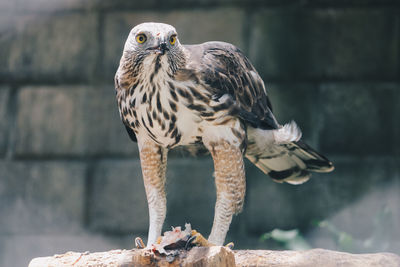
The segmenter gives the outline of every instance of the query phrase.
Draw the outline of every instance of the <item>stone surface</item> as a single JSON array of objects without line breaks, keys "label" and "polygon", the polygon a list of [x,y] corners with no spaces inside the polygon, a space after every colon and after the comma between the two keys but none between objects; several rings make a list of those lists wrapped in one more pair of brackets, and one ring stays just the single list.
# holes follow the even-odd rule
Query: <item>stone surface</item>
[{"label": "stone surface", "polygon": [[352,254],[321,249],[311,249],[313,250],[297,251],[281,251],[259,250],[249,250],[235,251],[235,256],[236,266],[280,267],[303,266],[316,266],[337,267],[341,266],[356,267],[368,267],[379,266],[396,267],[400,265],[400,257],[397,255],[388,253],[366,254]]},{"label": "stone surface", "polygon": [[[379,184],[383,182],[390,184],[394,183],[398,179],[396,166],[393,161],[380,160],[375,158],[367,160],[347,160],[333,157],[331,159],[335,166],[334,172],[327,174],[314,174],[308,182],[298,186],[286,184],[277,184],[253,166],[247,167],[247,200],[244,209],[248,232],[260,235],[264,232],[268,232],[275,228],[288,229],[296,228],[304,231],[313,227],[312,223],[330,217],[360,198],[374,191]],[[369,234],[369,224],[365,222],[365,228],[359,227],[365,236]]]},{"label": "stone surface", "polygon": [[20,13],[25,12],[41,12],[39,13],[48,12],[55,12],[60,11],[64,12],[67,11],[86,10],[90,8],[93,8],[96,1],[94,0],[70,0],[62,1],[40,0],[16,0],[16,7],[16,12]]},{"label": "stone surface", "polygon": [[[94,167],[93,180],[93,186],[90,204],[90,228],[99,231],[123,233],[129,233],[147,238],[148,222],[148,209],[142,177],[141,169],[139,160],[109,160],[100,162]],[[213,218],[216,195],[213,176],[213,166],[211,160],[173,159],[168,160],[166,193],[167,191],[167,216],[163,231],[169,230],[171,225],[183,225],[187,222],[192,223],[192,228],[206,234],[210,231]]]},{"label": "stone surface", "polygon": [[398,6],[398,2],[395,0],[308,0],[307,3],[314,5],[324,6],[331,7],[337,7],[337,6],[341,7],[356,6],[358,7],[373,6],[373,7],[380,6],[386,7],[391,6]]},{"label": "stone surface", "polygon": [[0,156],[5,154],[6,153],[8,137],[10,128],[10,123],[8,111],[9,104],[10,98],[9,99],[10,92],[8,88],[4,87],[0,87]]},{"label": "stone surface", "polygon": [[2,36],[0,44],[0,80],[10,81],[15,80],[56,81],[58,82],[70,79],[75,81],[86,81],[91,79],[94,74],[98,58],[98,47],[96,22],[96,16],[93,14],[82,14],[66,13],[68,14],[48,15],[14,15],[10,14],[0,17],[0,32]]},{"label": "stone surface", "polygon": [[131,248],[133,245],[133,240],[132,236],[115,236],[89,233],[83,229],[79,229],[77,232],[71,233],[65,233],[61,232],[53,234],[6,235],[0,235],[0,266],[28,266],[30,261],[36,257],[50,255],[61,254],[67,251],[107,251],[117,247]]},{"label": "stone surface", "polygon": [[[397,119],[400,118],[400,105],[395,104],[395,112],[392,118],[395,130],[394,135],[394,143],[393,145],[395,150],[395,154],[397,157],[400,162],[400,138],[398,138],[400,135],[400,121]],[[398,103],[399,103],[400,99],[400,90],[396,90],[395,95],[395,102]],[[397,86],[400,87],[400,84]]]},{"label": "stone surface", "polygon": [[2,15],[6,14],[4,13],[14,12],[16,5],[15,1],[0,0],[0,12],[3,13]]},{"label": "stone surface", "polygon": [[334,267],[338,266],[361,267],[383,266],[388,267],[396,267],[400,265],[400,256],[388,253],[366,254],[354,254],[318,249],[302,251],[282,251],[260,250],[244,250],[232,251],[223,247],[213,247],[207,248],[201,247],[199,248],[194,248],[187,252],[184,250],[177,256],[173,262],[169,263],[165,257],[155,255],[148,250],[114,250],[106,252],[101,252],[89,254],[85,253],[68,252],[64,254],[51,257],[35,258],[30,262],[29,267],[41,267],[61,265],[94,266],[162,266],[175,266],[190,267],[188,266],[206,267],[257,266],[262,267],[283,266],[287,267],[296,266],[321,266]]},{"label": "stone surface", "polygon": [[[161,2],[156,0],[144,1],[134,1],[112,0],[107,0],[99,2],[100,6],[104,10],[128,10],[149,9],[153,9],[166,10],[170,9],[174,7],[178,9],[212,8],[227,7],[232,6],[232,4],[242,7],[256,8],[262,6],[274,6],[279,5],[292,4],[296,1],[292,0],[266,0],[262,1],[258,0],[193,0],[175,0],[165,1]],[[297,0],[300,4],[301,0]]]},{"label": "stone surface", "polygon": [[18,162],[0,161],[0,213],[6,216],[0,216],[0,235],[19,234],[39,234],[65,232],[73,232],[83,221],[84,206],[85,198],[84,194],[85,190],[85,184],[84,177],[86,168],[82,163],[76,162],[59,162],[55,161],[33,162]]},{"label": "stone surface", "polygon": [[[239,9],[227,8],[215,8],[217,9],[207,10],[195,9],[182,11],[178,10],[159,12],[151,12],[147,11],[135,12],[118,12],[107,15],[105,19],[105,31],[104,35],[105,43],[105,54],[104,65],[105,79],[112,80],[119,63],[121,57],[124,44],[131,29],[142,22],[155,21],[167,23],[173,25],[176,29],[179,35],[180,42],[183,44],[191,44],[200,43],[208,41],[223,41],[232,43],[240,47],[244,47],[244,43],[242,39],[244,19],[244,12]],[[196,30],[193,32],[193,25],[196,25]]]},{"label": "stone surface", "polygon": [[267,91],[271,102],[272,102],[273,112],[279,123],[283,125],[293,120],[298,124],[302,132],[302,137],[304,141],[316,148],[321,124],[321,111],[318,104],[320,99],[317,85],[310,83],[270,83],[266,82]]},{"label": "stone surface", "polygon": [[393,122],[394,109],[396,105],[395,98],[395,92],[400,89],[399,85],[375,83],[371,84],[343,83],[338,84],[325,84],[321,86],[321,93],[320,108],[323,113],[323,124],[320,137],[320,143],[322,151],[329,153],[341,154],[370,155],[377,154],[390,156],[394,154],[394,125],[399,123]]},{"label": "stone surface", "polygon": [[199,159],[191,158],[185,159],[181,158],[175,159],[170,159],[168,163],[167,174],[167,215],[164,229],[169,230],[172,225],[183,225],[187,222],[192,224],[192,229],[196,229],[207,236],[210,232],[213,220],[216,197],[215,184],[213,174],[214,171],[211,156]]},{"label": "stone surface", "polygon": [[99,266],[113,266],[117,267],[122,266],[128,267],[139,266],[162,266],[201,267],[230,267],[235,265],[235,257],[233,253],[230,249],[215,246],[210,248],[202,247],[198,247],[194,248],[189,251],[183,250],[171,261],[164,256],[156,255],[149,250],[139,250],[135,249],[131,250],[114,250],[106,252],[88,253],[84,253],[68,252],[64,254],[51,257],[34,258],[30,263],[29,267],[42,266],[40,267],[50,266],[54,266],[62,264],[67,265],[86,266],[90,266],[94,267]]},{"label": "stone surface", "polygon": [[94,170],[92,176],[92,192],[90,196],[89,209],[89,222],[90,228],[97,231],[101,231],[119,233],[128,233],[139,236],[148,231],[148,208],[139,160],[126,160],[122,161],[108,160],[106,161],[101,161],[94,166]]},{"label": "stone surface", "polygon": [[[400,233],[397,229],[400,224],[400,211],[397,204],[400,203],[400,175],[398,173],[389,175],[390,180],[383,183],[377,183],[372,184],[365,190],[367,193],[356,199],[335,213],[330,216],[325,218],[322,224],[308,232],[306,236],[312,247],[321,247],[334,250],[345,251],[354,253],[369,252],[379,252],[383,251],[395,253],[400,253]],[[399,166],[394,161],[393,166]]]},{"label": "stone surface", "polygon": [[72,155],[78,156],[107,154],[136,155],[137,145],[130,140],[128,135],[120,120],[116,103],[114,90],[112,86],[105,86],[97,88],[91,87],[83,87],[68,86],[64,87],[26,87],[21,89],[18,94],[17,128],[16,151],[17,156],[30,157],[34,155],[44,157],[49,156]]},{"label": "stone surface", "polygon": [[396,16],[394,10],[382,9],[262,9],[255,13],[251,34],[250,51],[250,58],[264,78],[287,79],[322,79],[327,77],[339,79],[354,78],[380,79],[398,77],[398,42],[396,38]]}]

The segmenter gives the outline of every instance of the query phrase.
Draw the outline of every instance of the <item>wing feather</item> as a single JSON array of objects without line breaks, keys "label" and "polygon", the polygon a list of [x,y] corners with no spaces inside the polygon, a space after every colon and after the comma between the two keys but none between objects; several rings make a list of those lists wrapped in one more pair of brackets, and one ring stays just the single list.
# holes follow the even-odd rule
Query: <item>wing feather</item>
[{"label": "wing feather", "polygon": [[235,112],[239,118],[256,128],[267,129],[278,129],[279,125],[272,112],[271,102],[269,101],[263,81],[255,69],[250,62],[238,48],[231,44],[220,42],[209,42],[198,45],[186,45],[185,49],[190,53],[188,67],[194,69],[207,88],[213,95],[213,99],[217,99],[222,96],[228,94],[236,106]]},{"label": "wing feather", "polygon": [[135,133],[134,132],[131,128],[128,122],[124,119],[121,113],[121,98],[119,95],[122,90],[125,90],[120,84],[118,73],[115,75],[114,82],[115,88],[117,95],[117,102],[119,107],[120,113],[121,118],[127,132],[130,138],[133,142],[137,142],[137,138]]}]

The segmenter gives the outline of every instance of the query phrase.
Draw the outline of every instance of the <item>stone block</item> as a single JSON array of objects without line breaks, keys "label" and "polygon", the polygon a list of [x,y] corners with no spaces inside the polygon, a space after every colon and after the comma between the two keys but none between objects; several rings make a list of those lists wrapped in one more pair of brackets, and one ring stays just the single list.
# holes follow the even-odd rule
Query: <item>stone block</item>
[{"label": "stone block", "polygon": [[314,173],[309,181],[304,184],[296,186],[287,184],[281,184],[275,183],[268,177],[252,166],[248,168],[247,181],[248,187],[247,194],[247,202],[244,210],[248,221],[248,232],[255,234],[260,234],[264,232],[268,232],[275,228],[286,229],[299,229],[304,231],[312,227],[312,222],[329,218],[354,202],[373,191],[381,184],[388,184],[393,182],[397,179],[396,168],[392,162],[384,160],[373,159],[363,160],[349,160],[337,158],[331,158],[335,165],[335,169],[332,173],[326,174],[318,174]]},{"label": "stone block", "polygon": [[105,30],[104,37],[105,41],[104,76],[107,80],[112,80],[118,66],[121,57],[124,44],[131,29],[138,24],[151,21],[167,23],[173,25],[179,34],[179,38],[182,44],[191,44],[200,43],[208,41],[223,41],[232,43],[242,48],[244,47],[244,42],[242,39],[244,19],[244,12],[238,9],[230,8],[218,8],[210,10],[177,10],[158,12],[143,11],[139,12],[119,12],[111,13],[105,17]]},{"label": "stone block", "polygon": [[[345,250],[358,253],[386,251],[396,253],[400,252],[400,232],[397,230],[400,226],[400,212],[398,208],[398,204],[400,200],[400,176],[392,173],[380,182],[374,185],[369,183],[367,193],[355,199],[355,200],[325,219],[325,225],[313,229],[307,233],[307,238],[313,247],[321,247],[339,250]],[[347,243],[345,239],[337,241],[339,233],[343,237],[346,232]],[[391,168],[399,166],[396,162],[392,161]],[[372,161],[371,164],[377,164]]]},{"label": "stone block", "polygon": [[395,124],[393,115],[396,104],[394,99],[395,91],[399,89],[398,85],[374,83],[367,84],[347,83],[340,83],[338,84],[325,84],[321,86],[321,99],[320,104],[323,114],[323,124],[320,137],[320,143],[322,151],[329,153],[341,154],[370,155],[374,154],[389,155],[394,155],[394,124]]},{"label": "stone block", "polygon": [[250,57],[260,73],[267,78],[292,80],[297,79],[321,79],[328,78],[343,79],[348,78],[388,79],[398,77],[398,42],[396,38],[396,15],[394,10],[382,9],[324,9],[314,8],[312,9],[264,9],[257,11],[254,15],[250,41]]},{"label": "stone block", "polygon": [[319,129],[321,125],[320,118],[321,111],[315,109],[318,109],[319,95],[318,88],[315,84],[307,83],[267,83],[266,84],[268,94],[273,108],[273,112],[279,123],[283,125],[293,120],[296,122],[302,131],[302,137],[307,143],[316,147],[319,133]]},{"label": "stone block", "polygon": [[23,87],[18,94],[17,130],[16,145],[16,155],[26,157],[34,155],[43,156],[66,155],[117,155],[136,155],[137,144],[130,141],[129,137],[119,117],[114,90],[112,85],[98,88],[88,87]]},{"label": "stone block", "polygon": [[336,6],[343,7],[351,7],[358,6],[356,7],[381,6],[386,7],[395,6],[399,3],[395,0],[308,0],[307,3],[311,5],[325,6],[332,7],[338,7]]},{"label": "stone block", "polygon": [[[395,112],[392,118],[395,129],[394,137],[394,143],[393,145],[395,149],[396,156],[400,158],[400,138],[398,138],[400,135],[400,119],[399,121],[400,115],[400,105],[396,104],[395,105]],[[399,103],[400,99],[400,90],[396,90],[395,95],[395,103]],[[400,84],[397,84],[396,88],[400,88]]]},{"label": "stone block", "polygon": [[3,15],[10,12],[14,12],[16,5],[15,1],[0,0],[0,12]]},{"label": "stone block", "polygon": [[114,0],[107,0],[103,1],[99,1],[97,6],[104,10],[131,10],[146,9],[150,9],[161,8],[161,6],[165,6],[171,3],[166,1],[161,2],[156,0],[142,1],[134,1]]},{"label": "stone block", "polygon": [[6,153],[9,130],[9,126],[10,126],[8,114],[9,101],[9,97],[10,93],[9,89],[4,87],[0,87],[0,155],[4,155]]},{"label": "stone block", "polygon": [[53,234],[61,231],[65,233],[72,232],[83,223],[85,182],[84,178],[86,169],[84,164],[76,162],[62,162],[52,161],[32,162],[20,161],[16,162],[0,161],[0,212],[3,216],[0,216],[0,234],[41,234],[48,233]]},{"label": "stone block", "polygon": [[18,13],[27,12],[36,12],[40,13],[47,12],[57,12],[61,11],[65,12],[66,11],[87,10],[96,6],[94,0],[72,0],[62,1],[40,0],[16,0],[16,6],[16,10]]},{"label": "stone block", "polygon": [[135,11],[139,9],[166,10],[177,9],[192,9],[201,8],[205,9],[210,10],[221,7],[228,7],[235,6],[253,8],[257,8],[261,6],[273,6],[289,4],[293,4],[294,0],[262,0],[264,1],[256,0],[188,0],[179,0],[159,1],[155,0],[141,1],[108,0],[107,0],[98,2],[98,7],[104,10],[131,10]]},{"label": "stone block", "polygon": [[91,229],[98,231],[118,233],[130,233],[136,235],[147,233],[148,227],[148,209],[140,164],[139,160],[105,160],[96,164],[93,174],[92,181],[92,192],[90,196],[89,209],[89,224]]},{"label": "stone block", "polygon": [[[90,204],[90,227],[95,230],[109,232],[143,234],[147,234],[149,224],[148,219],[148,208],[139,160],[111,160],[100,162],[95,169],[93,177],[93,186]],[[169,230],[171,226],[183,226],[186,222],[191,223],[192,227],[208,234],[212,225],[216,195],[213,176],[213,165],[211,159],[202,159],[198,160],[190,159],[168,159],[166,192],[167,196],[167,216],[163,231]]]},{"label": "stone block", "polygon": [[291,202],[291,188],[285,184],[278,184],[274,182],[254,165],[246,160],[247,194],[243,212],[245,214],[247,231],[250,234],[256,234],[260,236],[262,233],[270,231],[275,228],[280,228],[287,229],[296,228],[298,221],[295,220],[295,211],[298,207],[293,206]]},{"label": "stone block", "polygon": [[193,229],[196,229],[206,236],[210,233],[214,215],[214,209],[216,198],[215,180],[213,176],[214,168],[211,156],[206,158],[189,158],[171,159],[168,164],[167,177],[167,217],[164,229],[169,230],[171,226],[184,226],[185,223],[191,223]]},{"label": "stone block", "polygon": [[100,251],[121,248],[131,249],[133,246],[133,241],[131,236],[115,237],[85,232],[77,234],[71,234],[59,233],[52,235],[39,235],[35,234],[27,235],[8,235],[0,236],[0,266],[27,266],[32,259],[39,256],[61,254],[65,253],[67,251],[79,251],[83,252],[88,251]]},{"label": "stone block", "polygon": [[67,14],[47,15],[38,16],[33,14],[19,15],[9,15],[0,17],[0,33],[3,37],[0,41],[0,79],[5,81],[16,80],[25,80],[57,82],[69,80],[74,82],[90,80],[94,74],[98,60],[98,48],[97,23],[96,16],[92,14],[66,13]]}]

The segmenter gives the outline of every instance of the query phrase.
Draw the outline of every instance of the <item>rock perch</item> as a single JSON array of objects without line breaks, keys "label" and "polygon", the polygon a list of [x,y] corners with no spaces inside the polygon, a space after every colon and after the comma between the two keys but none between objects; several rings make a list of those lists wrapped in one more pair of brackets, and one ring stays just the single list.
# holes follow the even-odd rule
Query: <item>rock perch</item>
[{"label": "rock perch", "polygon": [[182,250],[172,261],[164,256],[159,256],[148,250],[114,250],[106,252],[86,253],[68,252],[64,254],[47,257],[35,258],[30,262],[29,267],[71,266],[84,267],[131,267],[158,266],[209,267],[213,266],[217,267],[246,266],[269,267],[299,267],[303,266],[346,267],[400,267],[400,258],[397,254],[387,253],[361,254],[353,254],[322,249],[314,249],[303,251],[283,251],[261,250],[239,250],[233,251],[227,248],[218,246],[208,248],[204,247],[196,247],[188,251]]}]

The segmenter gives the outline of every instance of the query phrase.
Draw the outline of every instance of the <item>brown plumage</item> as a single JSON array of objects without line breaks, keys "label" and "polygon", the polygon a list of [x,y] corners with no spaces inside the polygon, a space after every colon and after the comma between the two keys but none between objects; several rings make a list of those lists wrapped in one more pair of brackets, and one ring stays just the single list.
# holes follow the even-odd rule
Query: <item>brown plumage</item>
[{"label": "brown plumage", "polygon": [[276,181],[296,184],[304,182],[310,178],[310,171],[328,172],[333,169],[331,162],[301,141],[301,131],[294,122],[282,126],[276,120],[262,79],[249,61],[238,48],[230,44],[221,42],[209,42],[197,45],[181,45],[174,28],[170,25],[158,23],[144,23],[133,28],[128,37],[115,78],[117,98],[121,118],[132,140],[138,142],[147,197],[149,204],[150,223],[148,245],[152,244],[160,233],[166,212],[166,202],[164,188],[167,150],[178,146],[193,147],[205,147],[211,154],[214,160],[217,200],[214,221],[209,241],[219,245],[223,243],[233,215],[241,210],[245,192],[245,178],[243,160],[243,155]]}]

